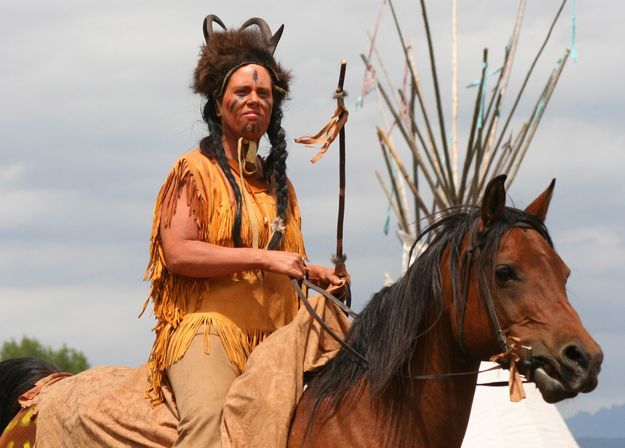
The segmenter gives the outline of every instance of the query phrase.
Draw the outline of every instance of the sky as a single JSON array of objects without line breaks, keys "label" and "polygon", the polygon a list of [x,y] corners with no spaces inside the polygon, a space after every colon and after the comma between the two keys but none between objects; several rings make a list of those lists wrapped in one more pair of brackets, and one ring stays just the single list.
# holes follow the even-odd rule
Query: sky
[{"label": "sky", "polygon": [[[231,28],[254,16],[264,17],[273,29],[284,22],[285,31],[275,57],[293,72],[292,99],[286,104],[284,125],[290,142],[289,175],[298,192],[308,252],[313,262],[327,264],[334,250],[337,202],[337,153],[333,150],[315,166],[308,163],[314,152],[291,142],[295,137],[316,132],[331,116],[340,60],[348,60],[346,86],[350,116],[347,128],[347,206],[345,222],[345,246],[357,310],[382,286],[384,271],[397,279],[401,270],[401,247],[395,235],[382,233],[388,206],[373,172],[383,164],[374,129],[382,120],[374,95],[366,96],[363,109],[353,106],[362,86],[364,68],[359,55],[368,49],[367,31],[373,31],[380,2],[357,0],[301,2],[213,1],[111,0],[104,2],[26,0],[0,3],[0,226],[0,342],[28,335],[54,347],[65,344],[84,352],[93,365],[139,365],[147,358],[153,338],[150,313],[136,319],[148,294],[143,275],[147,261],[153,202],[160,186],[177,156],[195,147],[206,131],[199,112],[203,102],[189,88],[202,38],[201,23],[206,14],[215,13]],[[621,299],[625,265],[624,95],[625,87],[619,82],[625,63],[620,55],[625,32],[618,22],[625,9],[619,2],[600,0],[576,5],[578,62],[569,61],[529,152],[508,195],[518,207],[526,205],[556,177],[557,186],[547,222],[559,252],[574,272],[568,286],[569,297],[585,325],[605,350],[605,360],[598,390],[560,405],[564,415],[625,403],[625,390],[619,374],[625,366],[625,305]],[[482,48],[489,47],[493,69],[499,66],[514,20],[518,2],[479,1],[459,2],[460,141],[465,142],[475,91],[463,88],[480,77]],[[510,90],[516,92],[560,2],[529,1]],[[519,116],[527,115],[556,61],[571,44],[572,4],[570,0],[528,88],[528,101],[520,105]],[[428,2],[447,120],[449,116],[450,5],[446,2]],[[413,43],[424,84],[429,84],[427,56],[418,1],[395,1],[403,29]],[[392,80],[400,85],[403,73],[402,55],[389,10],[383,11],[377,43]]]}]

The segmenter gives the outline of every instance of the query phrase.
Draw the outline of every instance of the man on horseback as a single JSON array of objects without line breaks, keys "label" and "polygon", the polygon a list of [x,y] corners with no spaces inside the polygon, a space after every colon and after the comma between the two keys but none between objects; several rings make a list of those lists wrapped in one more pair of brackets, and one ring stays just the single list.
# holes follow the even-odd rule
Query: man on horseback
[{"label": "man on horseback", "polygon": [[[230,385],[241,372],[251,351],[272,332],[290,322],[298,310],[298,301],[289,277],[301,278],[306,275],[322,287],[342,282],[331,269],[305,264],[306,255],[301,232],[301,220],[294,190],[286,176],[287,147],[282,126],[282,102],[288,94],[290,74],[272,57],[283,30],[273,33],[262,19],[249,19],[239,30],[227,30],[218,17],[209,14],[204,21],[205,41],[194,75],[193,90],[207,98],[202,114],[210,134],[200,142],[200,147],[179,158],[161,189],[156,202],[151,240],[151,256],[146,276],[152,283],[150,298],[154,306],[156,338],[149,361],[149,387],[147,394],[155,405],[163,400],[162,387],[165,380],[171,385],[180,417],[176,447],[193,446],[219,446],[219,428],[223,403]],[[272,146],[265,159],[256,154],[259,142],[266,133]],[[214,32],[213,23],[219,24],[225,31]]]}]

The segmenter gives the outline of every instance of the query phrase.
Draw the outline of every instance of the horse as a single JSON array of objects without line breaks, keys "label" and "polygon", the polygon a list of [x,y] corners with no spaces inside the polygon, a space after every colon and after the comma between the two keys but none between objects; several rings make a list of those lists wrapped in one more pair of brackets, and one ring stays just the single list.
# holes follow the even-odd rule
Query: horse
[{"label": "horse", "polygon": [[565,287],[570,271],[555,251],[544,223],[556,180],[523,211],[506,207],[505,176],[499,176],[489,183],[479,206],[451,210],[427,229],[421,237],[432,236],[429,245],[400,280],[376,293],[354,322],[345,342],[352,350],[342,349],[333,361],[313,375],[295,412],[289,437],[288,447],[319,447],[342,446],[367,447],[416,447],[439,448],[460,447],[468,423],[480,362],[511,348],[509,341],[516,341],[519,371],[534,382],[547,402],[553,403],[595,389],[603,357],[601,349],[584,328],[567,298]]},{"label": "horse", "polygon": [[523,211],[506,207],[505,176],[499,176],[488,184],[480,205],[448,210],[420,236],[428,240],[428,245],[400,280],[376,293],[354,322],[342,349],[333,360],[307,378],[308,386],[294,413],[289,434],[288,447],[382,447],[389,446],[438,448],[459,447],[467,426],[480,361],[505,353],[500,362],[511,369],[517,368],[536,384],[545,400],[552,403],[595,389],[603,355],[600,348],[583,327],[578,316],[567,300],[565,288],[569,270],[557,254],[544,223],[554,187],[554,182]]}]

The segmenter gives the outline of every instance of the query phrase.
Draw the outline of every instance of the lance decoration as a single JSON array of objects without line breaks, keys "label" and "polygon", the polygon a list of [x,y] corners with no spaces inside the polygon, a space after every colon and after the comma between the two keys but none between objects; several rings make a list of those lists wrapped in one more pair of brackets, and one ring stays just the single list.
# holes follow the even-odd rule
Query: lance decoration
[{"label": "lance decoration", "polygon": [[314,145],[321,145],[318,152],[310,162],[315,163],[323,157],[338,135],[339,139],[339,199],[337,225],[337,233],[336,254],[331,258],[335,266],[335,273],[340,277],[346,279],[346,296],[342,297],[349,307],[351,303],[351,295],[349,291],[349,277],[345,265],[346,257],[343,251],[343,236],[345,201],[345,125],[347,121],[349,113],[345,107],[344,101],[346,94],[343,87],[345,78],[347,60],[341,62],[338,84],[334,94],[337,104],[336,110],[328,122],[318,133],[313,136],[304,136],[296,138],[295,142],[309,146]]}]

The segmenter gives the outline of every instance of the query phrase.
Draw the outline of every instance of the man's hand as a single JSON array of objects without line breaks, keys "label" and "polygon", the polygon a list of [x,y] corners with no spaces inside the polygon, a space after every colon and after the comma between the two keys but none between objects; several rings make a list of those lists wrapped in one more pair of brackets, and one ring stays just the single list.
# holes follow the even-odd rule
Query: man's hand
[{"label": "man's hand", "polygon": [[327,289],[330,285],[339,286],[344,282],[335,274],[334,270],[335,269],[317,265],[309,265],[305,267],[308,274],[308,278],[311,282],[324,289]]}]

